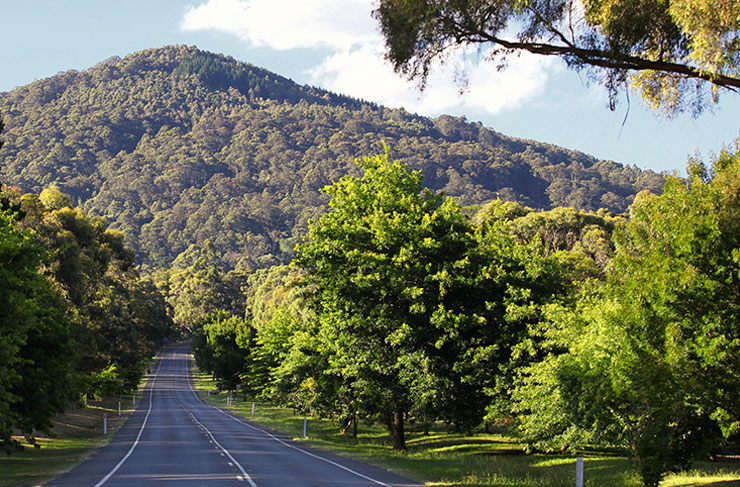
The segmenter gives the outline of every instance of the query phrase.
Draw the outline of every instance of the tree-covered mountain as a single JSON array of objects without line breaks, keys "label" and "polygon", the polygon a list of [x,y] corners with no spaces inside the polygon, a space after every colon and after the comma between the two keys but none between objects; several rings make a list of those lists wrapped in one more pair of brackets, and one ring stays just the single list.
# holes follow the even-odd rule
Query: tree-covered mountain
[{"label": "tree-covered mountain", "polygon": [[287,261],[308,220],[324,212],[328,198],[318,190],[347,173],[358,174],[355,157],[380,153],[386,143],[393,156],[424,175],[424,185],[454,197],[464,205],[485,203],[499,197],[543,210],[563,205],[590,210],[604,208],[622,213],[641,189],[660,192],[664,176],[543,143],[507,137],[477,123],[449,116],[427,118],[305,86],[232,58],[184,46],[169,46],[104,61],[84,72],[68,71],[0,95],[0,113],[5,123],[4,146],[0,152],[0,180],[37,193],[54,182],[92,214],[103,216],[124,233],[144,266],[188,265],[195,260],[207,239],[226,265],[256,268]]}]

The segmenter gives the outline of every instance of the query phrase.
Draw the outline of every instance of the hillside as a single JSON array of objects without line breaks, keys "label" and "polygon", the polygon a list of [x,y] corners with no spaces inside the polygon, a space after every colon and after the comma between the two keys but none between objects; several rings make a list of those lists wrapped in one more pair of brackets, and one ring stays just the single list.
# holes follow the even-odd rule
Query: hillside
[{"label": "hillside", "polygon": [[207,239],[228,266],[263,267],[289,259],[296,237],[305,231],[307,220],[325,211],[326,198],[318,189],[347,173],[356,173],[355,157],[382,152],[384,140],[393,155],[425,175],[425,185],[455,197],[462,204],[480,204],[498,197],[542,209],[565,206],[594,210],[602,207],[622,213],[639,190],[661,191],[663,176],[546,144],[507,137],[481,125],[449,116],[426,118],[298,84],[262,69],[192,47],[170,46],[107,60],[84,72],[68,71],[0,95],[0,113],[6,125],[0,157],[0,181],[36,193],[53,182],[80,202],[89,213],[105,217],[126,234],[141,263],[148,267],[187,263]]}]

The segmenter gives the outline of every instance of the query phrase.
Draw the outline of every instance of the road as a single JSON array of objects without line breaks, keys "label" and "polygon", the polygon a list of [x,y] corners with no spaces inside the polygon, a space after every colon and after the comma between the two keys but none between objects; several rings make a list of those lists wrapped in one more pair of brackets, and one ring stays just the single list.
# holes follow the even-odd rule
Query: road
[{"label": "road", "polygon": [[109,444],[84,463],[45,485],[59,487],[121,487],[165,485],[172,486],[339,487],[416,486],[420,485],[371,466],[295,444],[289,439],[261,429],[226,411],[205,403],[194,391],[190,374],[191,360],[189,349],[185,344],[168,348],[160,354],[149,386],[138,408],[115,435]]}]

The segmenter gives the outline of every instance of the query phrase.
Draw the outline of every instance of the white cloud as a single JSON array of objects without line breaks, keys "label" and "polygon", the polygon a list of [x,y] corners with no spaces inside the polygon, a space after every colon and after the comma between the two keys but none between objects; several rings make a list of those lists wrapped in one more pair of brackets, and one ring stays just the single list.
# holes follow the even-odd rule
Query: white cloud
[{"label": "white cloud", "polygon": [[371,18],[372,4],[369,0],[209,0],[205,3],[189,7],[185,14],[180,28],[187,31],[212,29],[232,34],[257,46],[264,46],[279,50],[299,48],[324,47],[343,49],[379,38],[375,21]]},{"label": "white cloud", "polygon": [[453,69],[446,66],[437,66],[427,83],[426,91],[420,93],[414,84],[399,77],[383,59],[379,44],[366,44],[357,49],[339,51],[325,59],[321,65],[310,72],[314,83],[333,91],[395,107],[403,106],[408,110],[428,115],[435,115],[457,108],[470,108],[494,114],[518,108],[543,92],[549,76],[548,70],[554,65],[551,60],[531,54],[511,58],[505,71],[499,72],[493,63],[484,61],[479,63],[459,58],[457,64],[467,74],[467,84],[462,94]]},{"label": "white cloud", "polygon": [[554,59],[532,54],[524,53],[519,56],[511,57],[508,61],[507,68],[503,71],[498,71],[492,62],[483,62],[470,68],[469,92],[465,95],[465,105],[472,107],[478,107],[490,113],[495,113],[518,108],[528,101],[543,93],[550,74],[550,70],[554,68]]},{"label": "white cloud", "polygon": [[512,57],[506,70],[500,73],[492,62],[476,62],[462,53],[449,64],[462,67],[468,78],[467,90],[461,95],[459,87],[455,82],[455,70],[444,66],[435,68],[424,93],[419,93],[415,85],[396,75],[382,57],[382,39],[375,21],[371,16],[374,0],[208,0],[202,4],[188,8],[180,25],[183,30],[217,30],[235,35],[255,46],[264,46],[281,51],[299,48],[328,48],[333,52],[308,73],[312,83],[336,92],[394,107],[402,106],[411,111],[429,115],[462,109],[473,109],[494,114],[518,108],[542,93],[554,64],[551,60],[535,55]]}]

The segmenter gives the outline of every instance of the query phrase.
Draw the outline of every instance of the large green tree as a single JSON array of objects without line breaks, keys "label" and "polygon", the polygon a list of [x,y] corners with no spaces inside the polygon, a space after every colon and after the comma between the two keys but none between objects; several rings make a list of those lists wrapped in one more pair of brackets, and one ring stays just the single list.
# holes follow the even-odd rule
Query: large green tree
[{"label": "large green tree", "polygon": [[533,304],[551,297],[556,287],[552,260],[546,260],[539,244],[518,245],[495,225],[488,231],[478,231],[455,203],[423,188],[420,174],[410,171],[386,154],[358,161],[364,171],[363,177],[345,177],[327,189],[331,210],[311,225],[304,241],[298,247],[294,262],[307,273],[306,282],[315,290],[309,305],[315,310],[319,324],[315,334],[328,360],[328,372],[341,378],[341,393],[357,402],[359,409],[382,417],[387,423],[397,449],[405,448],[404,421],[409,416],[443,420],[466,428],[480,423],[489,400],[487,391],[492,390],[497,371],[536,314]]},{"label": "large green tree", "polygon": [[586,68],[608,89],[612,108],[621,87],[631,83],[653,107],[671,113],[689,106],[699,112],[707,99],[701,95],[709,84],[714,102],[720,91],[737,91],[740,87],[740,7],[735,0],[664,1],[660,0],[544,0],[505,1],[483,0],[381,0],[374,15],[379,19],[386,42],[387,56],[397,70],[424,83],[436,60],[443,60],[450,51],[469,45],[490,47],[489,60],[505,68],[507,56],[520,52],[559,57],[571,68],[578,70]]},{"label": "large green tree", "polygon": [[304,298],[305,290],[299,285],[301,274],[294,266],[282,265],[260,270],[250,276],[246,293],[247,320],[256,333],[250,344],[252,351],[244,386],[254,394],[280,401],[289,402],[304,410],[317,414],[322,414],[326,412],[323,408],[318,407],[315,401],[307,400],[304,393],[310,389],[300,384],[308,375],[301,372],[306,368],[296,359],[307,350],[309,341],[306,335],[313,321],[310,310],[306,307]]}]

